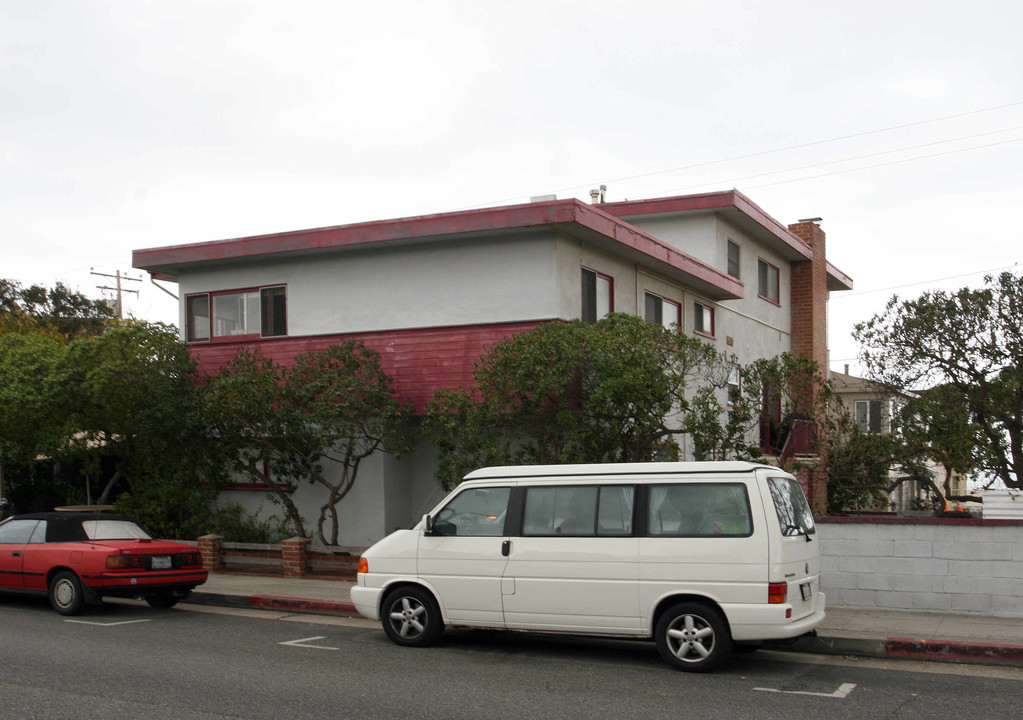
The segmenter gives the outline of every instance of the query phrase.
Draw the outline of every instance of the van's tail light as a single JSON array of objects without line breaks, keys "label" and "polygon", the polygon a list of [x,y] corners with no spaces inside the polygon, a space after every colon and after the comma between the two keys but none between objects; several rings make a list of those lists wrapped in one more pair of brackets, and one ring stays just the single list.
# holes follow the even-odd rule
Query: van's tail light
[{"label": "van's tail light", "polygon": [[358,573],[369,573],[369,567],[368,560],[364,557],[360,557],[358,564]]},{"label": "van's tail light", "polygon": [[784,604],[787,600],[788,583],[770,583],[768,591],[768,604]]}]

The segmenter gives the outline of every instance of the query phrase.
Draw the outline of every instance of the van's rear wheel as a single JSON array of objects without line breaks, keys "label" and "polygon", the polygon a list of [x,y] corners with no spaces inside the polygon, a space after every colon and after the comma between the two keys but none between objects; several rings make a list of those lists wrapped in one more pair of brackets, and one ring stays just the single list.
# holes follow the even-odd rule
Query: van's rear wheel
[{"label": "van's rear wheel", "polygon": [[387,595],[383,603],[382,622],[383,628],[388,637],[397,644],[405,646],[426,646],[435,643],[443,631],[443,624],[438,606],[431,594],[422,588],[411,586],[398,589]]},{"label": "van's rear wheel", "polygon": [[729,630],[720,612],[706,604],[695,602],[683,602],[670,607],[659,618],[655,631],[656,644],[663,659],[675,669],[692,672],[704,672],[712,670],[721,665],[730,655],[733,645]]}]

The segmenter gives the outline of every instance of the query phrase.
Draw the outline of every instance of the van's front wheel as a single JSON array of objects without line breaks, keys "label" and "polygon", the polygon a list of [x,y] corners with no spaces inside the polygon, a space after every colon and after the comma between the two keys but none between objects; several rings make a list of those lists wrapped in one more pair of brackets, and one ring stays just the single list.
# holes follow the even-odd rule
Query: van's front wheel
[{"label": "van's front wheel", "polygon": [[386,595],[383,605],[382,622],[384,631],[391,640],[397,644],[405,646],[426,646],[435,643],[444,629],[439,608],[431,594],[422,588],[412,586],[398,589]]},{"label": "van's front wheel", "polygon": [[733,645],[729,630],[720,612],[708,605],[697,602],[683,602],[670,607],[660,616],[655,629],[656,644],[663,659],[675,669],[692,672],[704,672],[712,670],[721,665],[730,655]]}]

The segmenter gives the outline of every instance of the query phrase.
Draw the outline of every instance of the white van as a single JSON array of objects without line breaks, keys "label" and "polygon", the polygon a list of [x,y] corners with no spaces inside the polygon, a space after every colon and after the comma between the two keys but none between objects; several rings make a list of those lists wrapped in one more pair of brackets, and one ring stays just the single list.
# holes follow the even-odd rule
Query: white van
[{"label": "white van", "polygon": [[825,599],[819,588],[819,552],[811,510],[795,478],[775,467],[737,462],[492,467],[472,472],[439,506],[412,529],[395,532],[368,549],[360,560],[357,586],[352,589],[352,600],[362,616],[381,621],[388,638],[403,646],[424,646],[436,640],[446,626],[648,638],[652,635],[663,658],[676,669],[705,672],[724,663],[735,643],[754,644],[764,640],[792,638],[811,633],[824,617]]}]

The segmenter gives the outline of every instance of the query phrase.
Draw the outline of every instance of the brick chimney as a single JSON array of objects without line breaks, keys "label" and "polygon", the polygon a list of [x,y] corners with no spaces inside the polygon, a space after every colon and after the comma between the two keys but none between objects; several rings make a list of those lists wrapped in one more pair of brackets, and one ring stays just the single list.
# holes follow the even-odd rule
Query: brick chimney
[{"label": "brick chimney", "polygon": [[818,224],[821,218],[812,218],[789,225],[788,229],[812,249],[812,260],[792,263],[791,293],[792,333],[791,342],[793,354],[808,356],[817,362],[822,375],[826,376],[828,367],[827,346],[827,303],[828,299],[826,249],[825,233]]},{"label": "brick chimney", "polygon": [[[827,339],[827,306],[828,296],[825,234],[819,224],[822,218],[812,218],[790,225],[788,229],[812,250],[811,260],[794,262],[791,267],[791,320],[792,324],[791,349],[794,355],[808,356],[816,361],[822,376],[827,378],[828,370]],[[816,467],[805,468],[797,474],[815,513],[824,514],[827,508],[828,482],[824,457],[819,457],[820,461]],[[817,418],[818,433],[824,432],[826,427],[822,418]]]}]

